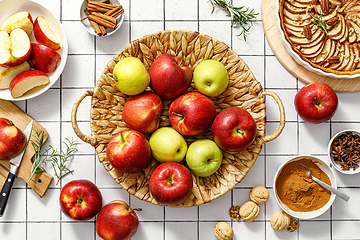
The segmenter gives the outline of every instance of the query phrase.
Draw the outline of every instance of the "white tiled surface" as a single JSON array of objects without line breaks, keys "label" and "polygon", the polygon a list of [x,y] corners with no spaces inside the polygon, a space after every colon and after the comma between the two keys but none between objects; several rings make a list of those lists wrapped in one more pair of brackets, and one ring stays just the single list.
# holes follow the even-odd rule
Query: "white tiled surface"
[{"label": "white tiled surface", "polygon": [[[35,0],[47,8],[62,22],[68,39],[69,53],[68,62],[62,75],[58,81],[49,91],[34,99],[15,103],[44,126],[50,134],[50,144],[59,150],[64,139],[73,137],[79,140],[71,127],[70,112],[75,99],[85,90],[92,89],[108,61],[129,42],[146,34],[165,29],[185,29],[198,31],[216,38],[226,43],[243,58],[265,90],[274,91],[280,96],[284,104],[286,113],[286,125],[282,134],[275,140],[264,145],[261,153],[253,168],[243,181],[233,190],[209,204],[185,209],[178,209],[155,206],[131,196],[112,180],[99,162],[94,150],[89,144],[83,143],[69,167],[75,170],[74,175],[67,176],[57,185],[53,182],[42,200],[20,179],[15,183],[5,215],[0,220],[0,240],[98,240],[95,230],[95,218],[85,222],[77,222],[68,218],[61,212],[58,202],[59,194],[62,186],[74,179],[86,178],[97,184],[103,195],[105,203],[118,199],[126,200],[132,207],[138,207],[144,210],[138,213],[140,221],[139,231],[132,239],[151,240],[199,240],[215,239],[212,230],[217,221],[225,221],[232,225],[235,232],[234,239],[301,239],[360,239],[360,181],[359,176],[346,176],[336,172],[337,181],[341,190],[351,196],[349,203],[336,199],[330,210],[314,220],[300,221],[300,228],[295,233],[278,232],[271,229],[269,219],[274,212],[280,209],[275,200],[272,191],[274,174],[279,165],[289,157],[299,154],[312,154],[326,161],[326,145],[331,136],[341,129],[354,128],[360,130],[360,113],[358,109],[360,93],[338,93],[340,102],[338,111],[331,121],[318,125],[307,124],[297,115],[293,105],[293,99],[297,91],[305,85],[284,69],[272,52],[264,36],[260,14],[250,31],[247,42],[237,35],[240,29],[231,29],[229,20],[225,13],[217,7],[211,15],[212,5],[206,0],[135,0],[120,0],[125,9],[125,20],[120,30],[114,35],[104,38],[96,38],[88,34],[83,28],[78,18],[81,0]],[[270,191],[270,197],[267,203],[262,205],[259,217],[251,223],[231,221],[227,211],[231,205],[240,205],[248,200],[249,189],[257,185],[266,186]],[[270,97],[267,103],[267,118],[266,133],[270,134],[278,128],[279,118],[278,107]],[[90,135],[89,122],[90,98],[83,101],[78,110],[79,127],[86,134]],[[233,4],[238,6],[245,5],[260,13],[261,1],[232,0]],[[52,169],[48,165],[47,170],[52,174]]]}]

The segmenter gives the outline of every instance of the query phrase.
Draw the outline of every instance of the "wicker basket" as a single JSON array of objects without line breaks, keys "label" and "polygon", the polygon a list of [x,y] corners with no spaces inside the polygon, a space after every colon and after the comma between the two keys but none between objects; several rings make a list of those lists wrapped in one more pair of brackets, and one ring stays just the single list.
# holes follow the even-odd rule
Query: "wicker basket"
[{"label": "wicker basket", "polygon": [[[100,161],[113,179],[131,194],[140,199],[156,205],[160,205],[152,196],[149,191],[148,182],[152,172],[160,163],[152,158],[150,163],[142,172],[135,174],[128,174],[115,170],[110,164],[106,155],[106,147],[111,138],[117,133],[128,128],[122,119],[122,110],[128,96],[119,91],[115,85],[112,75],[113,69],[118,61],[124,57],[133,56],[139,58],[148,70],[156,57],[165,53],[177,55],[193,70],[197,64],[206,59],[215,59],[222,62],[228,71],[230,81],[227,89],[219,96],[212,98],[216,106],[218,112],[231,106],[236,106],[246,109],[256,120],[258,132],[255,140],[252,145],[242,152],[224,152],[223,162],[217,172],[208,177],[199,177],[192,174],[194,185],[191,196],[183,203],[174,207],[191,207],[210,202],[231,190],[244,178],[254,164],[262,148],[262,144],[276,139],[281,133],[285,124],[285,116],[283,104],[280,99],[274,92],[262,90],[262,86],[255,78],[243,60],[224,43],[206,35],[194,31],[180,30],[166,30],[147,35],[130,43],[108,63],[96,85],[92,91],[86,91],[78,97],[74,104],[72,111],[72,125],[75,132],[81,140],[92,145],[95,149]],[[266,116],[264,95],[272,96],[280,108],[280,123],[278,129],[270,135],[265,135]],[[79,105],[86,96],[91,96],[91,110],[90,114],[91,136],[83,134],[78,127],[76,116]],[[167,119],[161,122],[160,127],[171,126],[168,117],[168,111],[171,100],[164,100],[163,118]],[[206,138],[213,139],[210,130],[201,135],[184,138],[189,144],[197,139]],[[196,91],[193,83],[187,91]],[[145,91],[151,91],[150,87]]]}]

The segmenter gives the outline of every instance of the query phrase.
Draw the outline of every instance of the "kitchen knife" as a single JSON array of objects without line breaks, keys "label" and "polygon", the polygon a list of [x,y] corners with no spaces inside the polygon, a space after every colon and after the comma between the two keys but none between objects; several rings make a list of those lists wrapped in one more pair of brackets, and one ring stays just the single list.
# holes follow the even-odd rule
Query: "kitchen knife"
[{"label": "kitchen knife", "polygon": [[31,121],[27,126],[23,132],[27,140],[25,145],[21,152],[16,156],[10,160],[10,171],[5,181],[2,189],[0,193],[0,216],[1,218],[4,212],[10,193],[14,180],[15,180],[17,168],[18,168],[24,155],[25,151],[31,135],[33,120],[31,120]]}]

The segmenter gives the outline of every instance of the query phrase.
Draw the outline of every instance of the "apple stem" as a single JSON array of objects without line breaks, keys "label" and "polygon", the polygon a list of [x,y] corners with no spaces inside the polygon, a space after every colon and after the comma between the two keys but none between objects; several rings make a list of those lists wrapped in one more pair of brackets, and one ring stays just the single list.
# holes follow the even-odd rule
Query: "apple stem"
[{"label": "apple stem", "polygon": [[142,211],[142,209],[140,208],[134,208],[129,212],[131,213],[133,211]]},{"label": "apple stem", "polygon": [[185,117],[184,116],[183,114],[179,114],[179,113],[172,112],[171,114],[175,115],[181,118]]},{"label": "apple stem", "polygon": [[210,162],[218,162],[218,160],[212,159],[207,160]]},{"label": "apple stem", "polygon": [[120,135],[120,142],[122,145],[125,141],[124,140],[123,133],[121,130]]}]

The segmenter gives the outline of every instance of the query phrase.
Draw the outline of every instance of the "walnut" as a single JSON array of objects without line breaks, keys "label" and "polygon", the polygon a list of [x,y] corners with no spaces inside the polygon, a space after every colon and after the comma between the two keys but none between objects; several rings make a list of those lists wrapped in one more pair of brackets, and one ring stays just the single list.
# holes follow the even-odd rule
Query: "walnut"
[{"label": "walnut", "polygon": [[231,240],[233,237],[233,231],[232,227],[228,224],[224,222],[220,222],[216,224],[213,230],[215,237],[219,240]]},{"label": "walnut", "polygon": [[299,222],[295,221],[297,220],[293,218],[291,218],[290,223],[288,229],[287,227],[288,232],[291,232],[296,231],[299,226]]},{"label": "walnut", "polygon": [[258,204],[262,204],[266,202],[268,200],[269,196],[269,192],[265,187],[261,186],[254,186],[256,187],[252,188],[249,194],[251,200],[256,203]]},{"label": "walnut", "polygon": [[249,202],[245,202],[240,208],[240,214],[241,218],[245,220],[247,222],[251,222],[257,218],[259,214],[260,210],[260,207],[255,203],[251,201],[247,201]]},{"label": "walnut", "polygon": [[282,211],[277,211],[271,216],[270,220],[270,224],[273,229],[278,231],[282,231],[287,229],[289,227],[291,219],[289,215],[286,213]]}]

